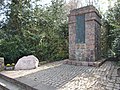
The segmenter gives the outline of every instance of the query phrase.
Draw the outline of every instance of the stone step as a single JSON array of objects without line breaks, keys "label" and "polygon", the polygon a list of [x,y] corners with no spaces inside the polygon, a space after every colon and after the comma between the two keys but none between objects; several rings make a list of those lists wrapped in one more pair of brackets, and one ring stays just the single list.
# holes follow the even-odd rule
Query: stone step
[{"label": "stone step", "polygon": [[4,75],[0,74],[0,90],[38,90],[34,88],[29,86],[14,79],[8,77]]},{"label": "stone step", "polygon": [[69,60],[69,59],[65,61],[64,64],[74,65],[79,66],[89,66],[98,67],[102,65],[106,60],[107,59],[104,59],[92,62],[83,61],[71,60]]}]

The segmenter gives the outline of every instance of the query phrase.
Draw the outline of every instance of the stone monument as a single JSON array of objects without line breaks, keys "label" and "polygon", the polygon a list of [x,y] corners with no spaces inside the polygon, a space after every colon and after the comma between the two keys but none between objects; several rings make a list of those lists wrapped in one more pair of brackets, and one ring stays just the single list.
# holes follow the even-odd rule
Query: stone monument
[{"label": "stone monument", "polygon": [[4,58],[2,57],[0,57],[0,71],[4,70]]},{"label": "stone monument", "polygon": [[80,8],[72,10],[71,9],[69,16],[68,14],[69,22],[69,60],[92,62],[94,62],[101,59],[100,42],[100,36],[101,20],[101,15],[100,15],[98,10],[92,5],[88,5],[90,6],[87,6]]}]

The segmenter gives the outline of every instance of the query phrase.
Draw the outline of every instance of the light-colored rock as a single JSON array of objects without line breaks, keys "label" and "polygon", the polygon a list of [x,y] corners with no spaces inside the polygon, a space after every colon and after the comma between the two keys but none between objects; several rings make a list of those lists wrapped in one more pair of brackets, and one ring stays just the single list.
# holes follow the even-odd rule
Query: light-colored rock
[{"label": "light-colored rock", "polygon": [[39,61],[34,55],[28,55],[30,56],[25,56],[19,59],[15,66],[15,70],[24,70],[33,69],[38,67]]}]

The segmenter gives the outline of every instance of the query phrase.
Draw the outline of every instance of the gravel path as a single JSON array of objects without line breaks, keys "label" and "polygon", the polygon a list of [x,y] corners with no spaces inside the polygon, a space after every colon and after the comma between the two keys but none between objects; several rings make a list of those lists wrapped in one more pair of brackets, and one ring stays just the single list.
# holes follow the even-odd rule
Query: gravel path
[{"label": "gravel path", "polygon": [[10,77],[20,81],[33,87],[39,90],[120,90],[120,77],[118,77],[117,72],[117,67],[114,66],[113,62],[107,61],[101,66],[99,67],[94,67],[78,66],[63,64],[63,61],[58,61],[60,62],[56,62],[43,65],[36,69],[30,70],[11,71],[6,71],[0,72],[3,74]]}]

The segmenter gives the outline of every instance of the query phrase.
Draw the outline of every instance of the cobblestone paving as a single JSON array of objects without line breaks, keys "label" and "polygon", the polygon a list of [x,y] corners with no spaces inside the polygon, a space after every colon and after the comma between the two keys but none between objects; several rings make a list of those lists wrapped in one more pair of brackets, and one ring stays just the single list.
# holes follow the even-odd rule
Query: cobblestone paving
[{"label": "cobblestone paving", "polygon": [[[117,72],[117,67],[114,66],[113,62],[106,61],[102,66],[98,67],[94,67],[78,66],[62,64],[62,62],[58,66],[58,63],[56,63],[53,65],[49,65],[48,68],[40,69],[44,67],[42,66],[35,72],[31,74],[30,73],[27,75],[16,78],[18,80],[25,83],[31,85],[29,86],[37,87],[41,84],[53,87],[57,90],[120,90],[120,77],[118,77]],[[23,71],[14,71],[14,73],[9,74],[4,72],[3,74],[7,74],[9,76],[13,76],[18,74],[16,73],[25,72]],[[28,72],[30,72],[29,70]],[[47,65],[46,66],[47,68]]]}]

